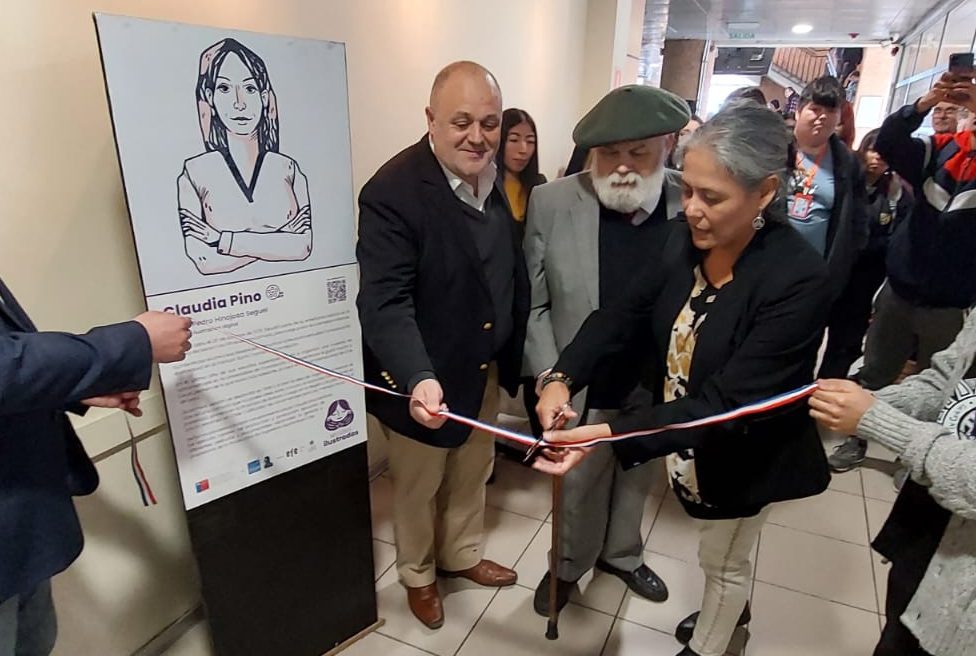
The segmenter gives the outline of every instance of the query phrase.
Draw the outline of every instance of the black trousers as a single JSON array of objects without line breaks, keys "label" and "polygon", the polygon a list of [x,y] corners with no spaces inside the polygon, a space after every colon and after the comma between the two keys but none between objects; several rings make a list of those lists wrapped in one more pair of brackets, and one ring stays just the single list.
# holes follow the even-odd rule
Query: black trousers
[{"label": "black trousers", "polygon": [[862,346],[871,316],[873,298],[886,277],[885,262],[885,252],[864,252],[853,267],[850,279],[846,287],[833,306],[828,322],[828,338],[823,360],[818,375],[822,378],[847,378],[851,366],[862,354]]},{"label": "black trousers", "polygon": [[873,656],[932,656],[921,648],[916,638],[902,623],[900,619],[917,590],[936,551],[951,516],[950,512],[937,504],[924,487],[910,479],[905,482],[889,516],[873,544],[876,551],[890,559],[892,564],[889,574],[885,609],[886,623]]},{"label": "black trousers", "polygon": [[872,656],[933,656],[921,648],[917,639],[900,621],[900,617],[907,607],[923,576],[928,563],[893,562],[888,578],[886,605],[886,624],[882,632],[880,640],[874,651]]}]

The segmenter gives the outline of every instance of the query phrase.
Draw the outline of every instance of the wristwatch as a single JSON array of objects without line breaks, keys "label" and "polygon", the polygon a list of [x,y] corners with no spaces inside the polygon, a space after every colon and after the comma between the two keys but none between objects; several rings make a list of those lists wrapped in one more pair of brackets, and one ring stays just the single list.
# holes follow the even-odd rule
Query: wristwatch
[{"label": "wristwatch", "polygon": [[573,379],[568,375],[564,373],[556,371],[551,371],[543,377],[541,381],[541,389],[544,389],[549,383],[558,382],[565,384],[570,390],[573,386]]}]

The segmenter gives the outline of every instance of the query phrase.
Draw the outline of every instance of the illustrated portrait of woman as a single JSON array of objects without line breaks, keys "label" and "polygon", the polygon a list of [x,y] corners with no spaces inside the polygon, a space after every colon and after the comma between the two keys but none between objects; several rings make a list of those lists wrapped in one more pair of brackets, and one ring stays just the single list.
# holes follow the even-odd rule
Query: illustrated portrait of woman
[{"label": "illustrated portrait of woman", "polygon": [[196,90],[199,124],[206,152],[186,160],[178,181],[179,216],[187,255],[202,275],[231,272],[256,261],[299,261],[308,258],[312,249],[312,221],[307,179],[295,160],[279,152],[279,121],[276,98],[265,63],[257,54],[236,40],[228,38],[209,47],[201,55]]}]

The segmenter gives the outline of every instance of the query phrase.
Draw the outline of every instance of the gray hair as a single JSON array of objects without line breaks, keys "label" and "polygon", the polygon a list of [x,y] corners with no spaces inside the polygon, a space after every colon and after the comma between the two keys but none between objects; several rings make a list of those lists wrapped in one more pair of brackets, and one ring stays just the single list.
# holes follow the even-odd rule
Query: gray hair
[{"label": "gray hair", "polygon": [[795,155],[792,136],[785,124],[781,115],[750,100],[737,100],[726,106],[691,136],[683,147],[683,152],[696,148],[708,148],[738,184],[749,190],[756,190],[767,177],[775,175],[779,178],[780,184],[776,195],[763,212],[767,221],[788,222],[786,206],[787,187],[794,167]]}]

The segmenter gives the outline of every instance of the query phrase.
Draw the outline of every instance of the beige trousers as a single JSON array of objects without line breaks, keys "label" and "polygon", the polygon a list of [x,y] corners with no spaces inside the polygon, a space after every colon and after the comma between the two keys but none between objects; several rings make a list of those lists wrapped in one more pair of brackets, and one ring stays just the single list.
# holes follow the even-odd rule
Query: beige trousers
[{"label": "beige trousers", "polygon": [[700,532],[699,561],[706,578],[701,611],[689,647],[701,656],[721,656],[725,654],[738,620],[748,599],[752,581],[752,552],[771,508],[768,504],[759,514],[753,517],[722,520],[704,520]]},{"label": "beige trousers", "polygon": [[[492,470],[494,455],[494,442],[491,436],[481,431],[473,431],[466,442],[458,448],[440,448],[427,445],[399,434],[384,426],[384,430],[389,440],[389,466],[393,487],[393,517],[397,555],[397,568],[400,580],[406,587],[423,587],[435,582],[437,567],[450,571],[460,571],[474,566],[481,562],[486,490],[485,485]],[[497,417],[499,400],[497,370],[492,364],[478,419],[493,423]]]}]

